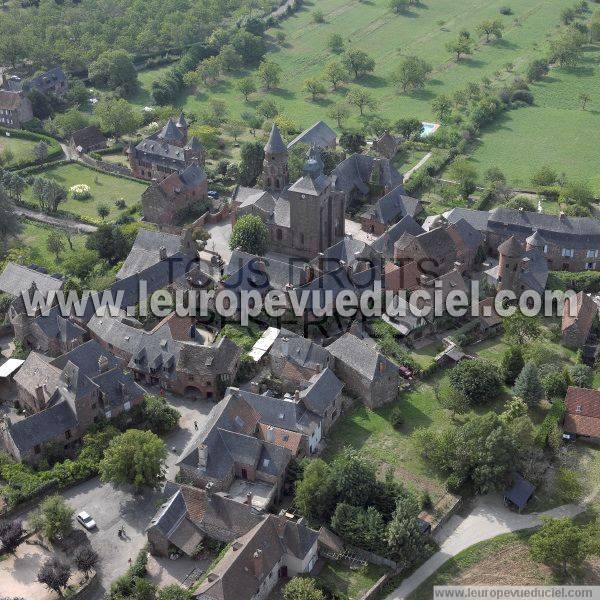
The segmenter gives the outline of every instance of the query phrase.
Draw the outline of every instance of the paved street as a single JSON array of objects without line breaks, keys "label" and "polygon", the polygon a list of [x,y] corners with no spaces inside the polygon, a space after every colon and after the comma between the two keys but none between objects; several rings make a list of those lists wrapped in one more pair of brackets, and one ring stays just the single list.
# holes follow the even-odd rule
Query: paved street
[{"label": "paved street", "polygon": [[463,550],[479,542],[493,538],[501,534],[531,528],[539,525],[541,515],[555,518],[568,517],[573,517],[584,510],[584,506],[569,504],[542,513],[520,514],[510,510],[504,506],[501,496],[496,494],[479,497],[476,501],[473,508],[467,517],[463,518],[455,515],[434,536],[436,541],[440,546],[440,550],[410,576],[403,581],[400,586],[389,595],[385,600],[401,600],[409,596],[414,590],[447,561]]}]

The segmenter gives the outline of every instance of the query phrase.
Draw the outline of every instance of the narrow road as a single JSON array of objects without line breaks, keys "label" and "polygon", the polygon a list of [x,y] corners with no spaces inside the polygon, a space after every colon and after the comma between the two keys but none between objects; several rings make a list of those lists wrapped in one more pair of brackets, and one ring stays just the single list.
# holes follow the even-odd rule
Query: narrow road
[{"label": "narrow road", "polygon": [[60,228],[67,229],[76,233],[92,233],[97,231],[97,227],[93,225],[82,223],[72,219],[59,217],[54,217],[42,212],[39,212],[18,206],[15,206],[15,212],[16,214],[38,222],[49,224]]},{"label": "narrow road", "polygon": [[428,161],[431,157],[431,152],[428,152],[419,162],[405,173],[403,178],[403,182],[407,182],[415,171],[417,170]]},{"label": "narrow road", "polygon": [[440,545],[440,550],[400,584],[385,600],[401,600],[406,598],[447,561],[463,550],[482,541],[490,539],[502,534],[535,527],[541,524],[540,517],[544,516],[556,518],[567,517],[574,517],[586,508],[582,505],[567,504],[541,513],[534,513],[525,515],[514,512],[505,507],[500,495],[494,494],[478,498],[473,509],[467,517],[462,518],[455,515],[434,536],[436,540]]}]

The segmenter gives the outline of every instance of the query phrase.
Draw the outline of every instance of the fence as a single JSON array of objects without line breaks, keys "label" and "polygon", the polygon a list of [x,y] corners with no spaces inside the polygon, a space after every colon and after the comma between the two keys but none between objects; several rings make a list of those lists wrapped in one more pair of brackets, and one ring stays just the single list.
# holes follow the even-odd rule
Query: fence
[{"label": "fence", "polygon": [[92,158],[85,154],[80,155],[80,160],[85,164],[89,166],[100,170],[110,174],[114,174],[133,178],[133,174],[130,169],[116,163],[112,163],[98,160]]}]

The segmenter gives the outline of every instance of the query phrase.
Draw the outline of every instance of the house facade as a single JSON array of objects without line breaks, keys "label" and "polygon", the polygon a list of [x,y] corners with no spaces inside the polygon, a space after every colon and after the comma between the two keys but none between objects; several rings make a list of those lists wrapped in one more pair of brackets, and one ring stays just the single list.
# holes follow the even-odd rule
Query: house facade
[{"label": "house facade", "polygon": [[24,123],[30,121],[33,117],[33,113],[32,104],[23,91],[14,91],[0,90],[0,126],[16,129],[21,129]]}]

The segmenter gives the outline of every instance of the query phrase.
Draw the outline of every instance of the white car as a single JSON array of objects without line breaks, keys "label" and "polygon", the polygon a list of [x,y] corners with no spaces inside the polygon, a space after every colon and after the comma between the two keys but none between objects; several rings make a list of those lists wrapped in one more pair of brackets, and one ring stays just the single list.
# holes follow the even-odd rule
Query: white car
[{"label": "white car", "polygon": [[96,523],[88,513],[83,511],[76,515],[76,520],[88,530],[92,530],[96,527]]}]

